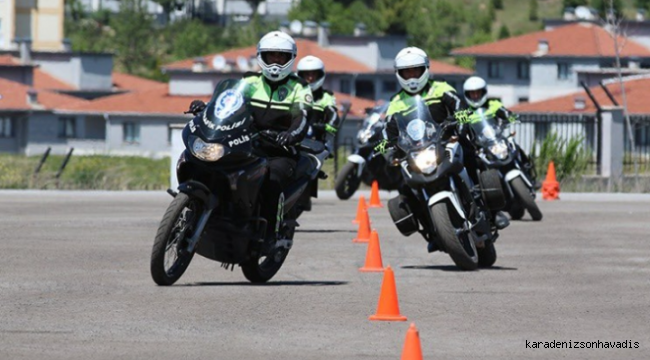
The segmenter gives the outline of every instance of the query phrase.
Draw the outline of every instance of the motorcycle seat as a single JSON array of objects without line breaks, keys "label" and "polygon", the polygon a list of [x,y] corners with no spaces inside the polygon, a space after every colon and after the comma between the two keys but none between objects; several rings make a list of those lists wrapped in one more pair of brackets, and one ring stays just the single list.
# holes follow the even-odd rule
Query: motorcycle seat
[{"label": "motorcycle seat", "polygon": [[302,151],[312,154],[317,154],[321,153],[325,151],[325,147],[323,143],[319,141],[312,139],[304,139],[299,145],[299,149]]}]

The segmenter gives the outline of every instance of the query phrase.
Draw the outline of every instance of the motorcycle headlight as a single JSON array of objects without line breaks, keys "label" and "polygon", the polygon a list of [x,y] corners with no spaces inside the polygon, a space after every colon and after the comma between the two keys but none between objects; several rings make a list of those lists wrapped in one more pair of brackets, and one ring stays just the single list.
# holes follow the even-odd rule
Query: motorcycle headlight
[{"label": "motorcycle headlight", "polygon": [[437,157],[435,148],[436,147],[432,146],[428,148],[419,152],[416,152],[411,154],[418,169],[420,169],[423,173],[428,174],[432,173],[435,169],[437,165]]},{"label": "motorcycle headlight", "polygon": [[368,141],[372,135],[372,132],[369,130],[371,129],[365,129],[359,133],[358,138],[359,142],[363,144],[368,142]]},{"label": "motorcycle headlight", "polygon": [[499,141],[489,147],[490,152],[496,157],[501,160],[507,158],[508,154],[508,147],[504,141]]},{"label": "motorcycle headlight", "polygon": [[193,155],[200,159],[200,160],[213,162],[219,160],[224,155],[225,151],[224,146],[220,144],[212,143],[207,143],[195,136],[191,144],[190,149]]}]

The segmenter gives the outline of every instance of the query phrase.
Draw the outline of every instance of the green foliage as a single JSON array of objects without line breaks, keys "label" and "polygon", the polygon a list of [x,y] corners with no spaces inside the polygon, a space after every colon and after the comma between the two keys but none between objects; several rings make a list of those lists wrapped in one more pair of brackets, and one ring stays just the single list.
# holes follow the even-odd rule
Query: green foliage
[{"label": "green foliage", "polygon": [[[453,47],[457,45],[464,16],[461,7],[457,6],[454,2],[446,0],[438,0],[436,1],[422,1],[419,7],[411,9],[413,15],[412,20],[408,22],[407,29],[411,37],[409,41],[412,45],[423,48],[428,53],[430,57],[437,57],[446,56]],[[435,21],[430,20],[435,17]]]},{"label": "green foliage", "polygon": [[650,9],[650,0],[635,0],[634,5],[637,9],[646,9],[646,10]]},{"label": "green foliage", "polygon": [[38,175],[34,177],[34,170],[40,160],[40,156],[30,156],[2,154],[0,158],[0,188],[11,189],[26,189],[30,188],[45,189],[112,190],[147,190],[166,189],[169,185],[170,158],[165,158],[156,160],[139,157],[83,156],[72,156],[58,181],[55,177],[64,158],[63,156],[49,156]]},{"label": "green foliage", "polygon": [[503,0],[491,0],[491,5],[494,9],[501,10],[502,10],[504,6],[503,4]]},{"label": "green foliage", "polygon": [[499,30],[498,38],[499,40],[503,39],[508,38],[510,37],[510,33],[508,28],[504,23]]},{"label": "green foliage", "polygon": [[537,21],[538,19],[538,4],[537,0],[530,0],[529,3],[529,14],[528,16],[529,20],[533,21]]},{"label": "green foliage", "polygon": [[567,7],[571,7],[575,8],[578,6],[587,6],[589,5],[589,1],[587,0],[563,0],[562,7],[562,11]]},{"label": "green foliage", "polygon": [[554,132],[548,134],[540,146],[539,153],[537,153],[537,143],[534,144],[531,152],[531,156],[535,156],[535,166],[538,174],[545,174],[548,168],[548,164],[552,160],[555,166],[558,181],[584,174],[592,158],[592,151],[583,146],[584,140],[584,136],[573,137],[567,140],[560,138],[558,134]]},{"label": "green foliage", "polygon": [[[599,16],[603,19],[605,19],[608,12],[610,8],[610,0],[591,0],[590,3],[591,7],[595,8],[599,12]],[[624,5],[622,0],[613,0],[613,9],[615,14],[618,19],[623,16]]]}]

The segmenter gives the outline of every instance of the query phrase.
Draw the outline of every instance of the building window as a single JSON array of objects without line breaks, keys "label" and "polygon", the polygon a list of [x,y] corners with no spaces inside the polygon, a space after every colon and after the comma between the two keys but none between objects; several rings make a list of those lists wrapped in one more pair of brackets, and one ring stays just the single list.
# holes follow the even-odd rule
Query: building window
[{"label": "building window", "polygon": [[10,138],[14,136],[13,129],[13,120],[12,118],[4,117],[0,117],[0,137],[3,138]]},{"label": "building window", "polygon": [[351,81],[348,79],[342,79],[340,82],[340,91],[345,94],[351,94]]},{"label": "building window", "polygon": [[519,97],[518,99],[518,103],[525,103],[529,102],[529,98],[527,97]]},{"label": "building window", "polygon": [[382,83],[382,92],[395,92],[397,89],[397,82],[393,80],[384,80]]},{"label": "building window", "polygon": [[502,76],[502,66],[501,62],[497,61],[489,61],[488,64],[488,77],[491,78],[501,78]]},{"label": "building window", "polygon": [[557,64],[558,72],[557,78],[563,80],[569,79],[571,67],[569,63],[559,63]]},{"label": "building window", "polygon": [[134,122],[126,122],[124,123],[123,124],[123,136],[124,142],[133,143],[138,143],[140,140],[140,125]]},{"label": "building window", "polygon": [[517,65],[517,78],[526,80],[530,78],[530,63],[527,61],[519,61]]},{"label": "building window", "polygon": [[73,117],[60,117],[58,120],[58,138],[76,138],[76,119]]}]

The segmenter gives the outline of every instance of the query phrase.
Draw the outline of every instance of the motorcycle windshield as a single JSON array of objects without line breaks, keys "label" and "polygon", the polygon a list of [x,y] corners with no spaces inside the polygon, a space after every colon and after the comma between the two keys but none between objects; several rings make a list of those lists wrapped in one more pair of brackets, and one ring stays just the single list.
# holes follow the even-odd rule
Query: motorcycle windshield
[{"label": "motorcycle windshield", "polygon": [[437,144],[441,133],[440,125],[434,121],[427,106],[420,95],[405,100],[403,110],[396,112],[393,116],[397,124],[399,131],[398,147],[407,152],[418,150],[428,147],[433,144]]},{"label": "motorcycle windshield", "polygon": [[228,79],[218,83],[212,96],[206,107],[205,111],[201,114],[198,126],[201,130],[204,140],[211,142],[220,142],[221,139],[235,139],[244,136],[243,133],[251,132],[248,129],[252,123],[252,119],[250,111],[248,107],[249,102],[248,85],[245,81],[232,79]]},{"label": "motorcycle windshield", "polygon": [[475,140],[478,145],[482,147],[489,146],[499,141],[502,137],[502,130],[499,126],[497,121],[493,114],[488,114],[487,109],[479,108],[471,115],[469,125],[474,135]]}]

